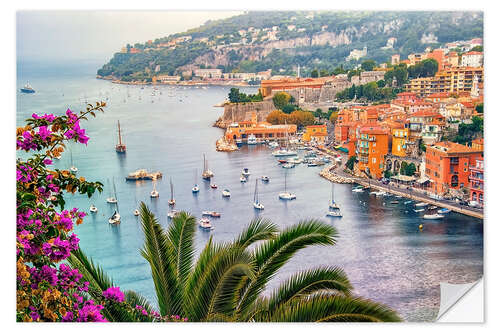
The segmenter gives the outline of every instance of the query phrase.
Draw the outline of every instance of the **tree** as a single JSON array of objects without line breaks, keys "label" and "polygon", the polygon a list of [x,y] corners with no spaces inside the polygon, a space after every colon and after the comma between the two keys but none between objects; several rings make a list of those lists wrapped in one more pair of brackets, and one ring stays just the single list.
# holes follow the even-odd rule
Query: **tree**
[{"label": "tree", "polygon": [[231,103],[238,103],[240,101],[239,98],[240,93],[238,88],[231,88],[228,96]]},{"label": "tree", "polygon": [[318,70],[316,69],[315,69],[311,71],[311,77],[314,78],[318,78],[319,76]]},{"label": "tree", "polygon": [[346,165],[346,167],[352,171],[354,169],[354,165],[356,162],[356,158],[355,156],[351,156],[348,160],[345,165]]},{"label": "tree", "polygon": [[481,113],[483,113],[483,109],[484,109],[483,103],[481,103],[477,105],[476,106],[475,108],[476,112]]},{"label": "tree", "polygon": [[266,121],[274,125],[279,124],[284,124],[286,119],[288,118],[288,115],[284,113],[280,110],[273,110],[275,111],[271,111],[266,118]]},{"label": "tree", "polygon": [[328,71],[324,69],[320,70],[320,74],[319,72],[320,77],[325,77],[330,75]]},{"label": "tree", "polygon": [[365,71],[371,71],[375,68],[376,64],[374,60],[366,60],[361,63],[361,68]]},{"label": "tree", "polygon": [[273,97],[272,99],[275,107],[280,110],[282,110],[283,109],[285,105],[289,104],[291,96],[288,93],[284,92],[277,92]]},{"label": "tree", "polygon": [[377,85],[380,89],[381,88],[385,87],[386,83],[384,80],[381,80],[377,81]]},{"label": "tree", "polygon": [[297,108],[297,106],[292,104],[288,104],[284,106],[282,111],[287,114],[289,114],[296,110]]},{"label": "tree", "polygon": [[229,243],[217,244],[210,238],[195,261],[194,237],[197,224],[195,217],[184,212],[175,217],[165,231],[145,204],[141,203],[140,211],[141,223],[145,239],[141,254],[148,262],[151,269],[160,315],[175,313],[194,322],[219,321],[246,322],[281,322],[352,321],[400,321],[399,316],[386,306],[352,295],[352,287],[344,271],[337,267],[322,267],[297,273],[284,282],[268,296],[263,295],[269,282],[277,273],[299,250],[316,245],[335,245],[338,233],[334,227],[315,220],[305,221],[287,228],[279,232],[277,226],[267,220],[259,219],[253,220],[236,239]]},{"label": "tree", "polygon": [[384,178],[390,179],[392,176],[392,172],[389,170],[385,170],[384,173]]},{"label": "tree", "polygon": [[408,164],[406,168],[405,173],[408,176],[412,176],[414,175],[416,171],[416,167],[414,163],[413,162],[409,164]]},{"label": "tree", "polygon": [[338,112],[336,111],[332,111],[330,116],[329,119],[329,120],[331,123],[335,123],[338,117]]}]

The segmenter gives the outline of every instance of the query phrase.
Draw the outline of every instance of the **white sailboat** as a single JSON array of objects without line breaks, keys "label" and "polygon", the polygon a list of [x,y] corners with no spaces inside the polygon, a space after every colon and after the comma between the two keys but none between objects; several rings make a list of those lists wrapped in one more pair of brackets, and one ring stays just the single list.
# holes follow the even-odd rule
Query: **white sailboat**
[{"label": "white sailboat", "polygon": [[157,198],[159,197],[159,193],[156,189],[156,178],[153,178],[153,189],[150,194],[151,198]]},{"label": "white sailboat", "polygon": [[[272,155],[276,157],[288,156],[292,156],[297,155],[297,152],[289,149],[289,143],[288,130],[288,126],[286,129],[286,148],[284,149],[279,149],[273,152]],[[287,126],[286,121],[285,122],[285,126]]]},{"label": "white sailboat", "polygon": [[329,208],[334,209],[340,209],[340,207],[335,203],[334,198],[334,184],[332,181],[331,188],[331,200],[329,204]]},{"label": "white sailboat", "polygon": [[192,191],[193,193],[197,193],[199,192],[199,188],[197,183],[196,182],[196,178],[197,170],[195,170],[194,179],[194,187],[193,185]]},{"label": "white sailboat", "polygon": [[70,171],[71,173],[76,174],[76,173],[78,170],[78,169],[73,163],[72,150],[70,150],[70,158],[71,162]]},{"label": "white sailboat", "polygon": [[[121,217],[119,213],[119,209],[117,201],[116,203],[116,207],[114,213],[108,220],[109,224],[115,225],[121,223]],[[116,189],[113,181],[113,185],[115,194],[116,197]]]},{"label": "white sailboat", "polygon": [[98,211],[97,207],[95,205],[91,204],[90,209],[89,207],[90,212],[95,213]]},{"label": "white sailboat", "polygon": [[172,210],[167,213],[167,217],[170,219],[171,219],[178,215],[180,213],[177,211],[172,209]]},{"label": "white sailboat", "polygon": [[[111,193],[111,188],[110,191],[110,195],[106,200],[107,203],[113,204],[117,204],[116,194],[116,190],[114,181],[114,177],[113,180],[113,184],[114,194]],[[109,185],[109,181],[108,179],[108,183]],[[110,188],[109,186],[108,188]]]},{"label": "white sailboat", "polygon": [[208,162],[206,159],[205,154],[203,154],[204,165],[203,166],[202,178],[205,180],[210,180],[214,175],[214,174],[208,167]]},{"label": "white sailboat", "polygon": [[258,179],[256,179],[255,184],[254,196],[254,200],[253,205],[255,209],[262,210],[264,209],[264,205],[263,204],[259,202],[258,193]]},{"label": "white sailboat", "polygon": [[173,185],[171,177],[170,179],[170,184],[171,196],[169,202],[168,200],[168,204],[171,206],[174,206],[176,202],[174,196]]},{"label": "white sailboat", "polygon": [[279,199],[287,200],[291,200],[296,199],[296,195],[292,193],[287,191],[286,188],[287,183],[286,181],[287,177],[287,173],[285,171],[285,180],[284,185],[285,183],[284,190],[284,191],[279,193]]}]

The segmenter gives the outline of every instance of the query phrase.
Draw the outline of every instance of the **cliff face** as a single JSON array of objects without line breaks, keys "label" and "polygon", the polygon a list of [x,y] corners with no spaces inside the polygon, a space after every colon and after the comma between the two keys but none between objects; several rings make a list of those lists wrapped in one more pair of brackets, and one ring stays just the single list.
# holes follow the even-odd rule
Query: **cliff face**
[{"label": "cliff face", "polygon": [[268,114],[272,111],[276,109],[272,101],[273,100],[265,100],[261,102],[237,103],[232,103],[224,105],[224,112],[221,118],[220,117],[214,125],[221,128],[226,128],[230,124],[234,122],[247,121],[251,120],[252,113],[255,112],[257,116],[257,121],[265,121]]}]

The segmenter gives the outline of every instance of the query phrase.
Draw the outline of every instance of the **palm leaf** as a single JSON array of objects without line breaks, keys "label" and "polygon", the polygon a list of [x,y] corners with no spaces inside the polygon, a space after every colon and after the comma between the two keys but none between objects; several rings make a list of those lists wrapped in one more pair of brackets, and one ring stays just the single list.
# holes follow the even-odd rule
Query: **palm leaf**
[{"label": "palm leaf", "polygon": [[140,209],[141,222],[143,231],[145,238],[144,246],[141,250],[141,255],[148,261],[150,265],[158,303],[161,315],[173,314],[177,314],[181,313],[182,301],[182,295],[180,286],[177,278],[175,264],[174,260],[175,256],[172,246],[155,217],[143,202],[141,202]]},{"label": "palm leaf", "polygon": [[311,220],[302,222],[286,229],[279,234],[276,238],[263,243],[255,251],[254,256],[258,269],[255,280],[248,282],[237,309],[238,312],[244,312],[250,309],[251,305],[264,289],[267,283],[286,262],[299,250],[311,245],[335,245],[337,233],[335,228],[317,220]]},{"label": "palm leaf", "polygon": [[274,238],[278,230],[277,226],[270,221],[270,220],[258,218],[251,221],[251,222],[238,237],[233,243],[236,244],[242,247],[242,248],[246,248],[252,244],[258,241],[263,240],[268,240]]},{"label": "palm leaf", "polygon": [[113,286],[113,282],[111,278],[107,275],[99,265],[94,263],[92,259],[87,257],[83,251],[79,248],[71,252],[71,256],[67,258],[68,263],[74,268],[78,269],[84,281],[89,281],[89,290],[92,293],[97,293],[101,295],[103,291]]},{"label": "palm leaf", "polygon": [[194,216],[190,215],[185,212],[182,212],[173,218],[168,230],[168,239],[171,243],[173,247],[177,273],[180,283],[183,283],[186,279],[188,274],[191,269],[192,265],[194,250],[194,238],[196,221]]},{"label": "palm leaf", "polygon": [[397,322],[402,320],[393,310],[382,304],[377,303],[358,297],[351,297],[342,295],[320,294],[310,296],[296,299],[280,307],[270,316],[263,316],[255,319],[270,322]]}]

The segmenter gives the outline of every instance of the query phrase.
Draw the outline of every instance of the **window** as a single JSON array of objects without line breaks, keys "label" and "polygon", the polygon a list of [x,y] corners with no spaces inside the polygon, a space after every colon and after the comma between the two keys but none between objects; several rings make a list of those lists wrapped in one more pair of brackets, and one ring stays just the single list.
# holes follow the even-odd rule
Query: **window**
[{"label": "window", "polygon": [[467,168],[464,168],[464,172],[467,172]]},{"label": "window", "polygon": [[372,163],[376,163],[376,158],[372,158]]}]

